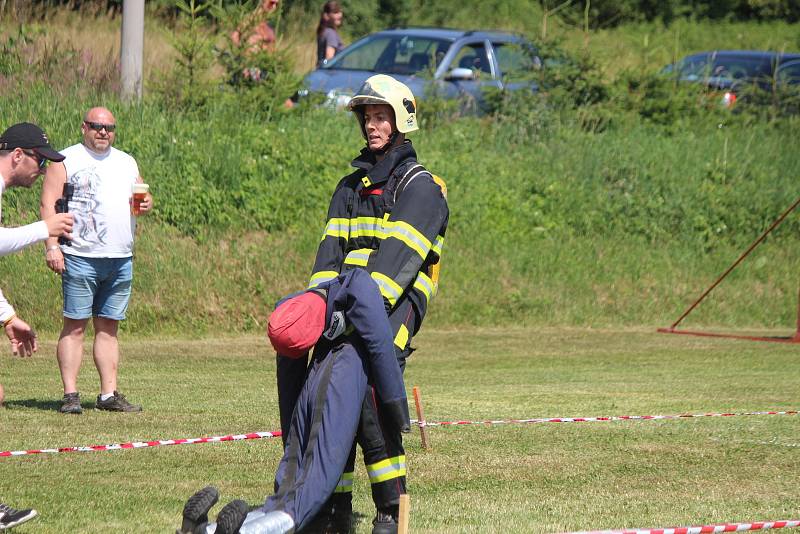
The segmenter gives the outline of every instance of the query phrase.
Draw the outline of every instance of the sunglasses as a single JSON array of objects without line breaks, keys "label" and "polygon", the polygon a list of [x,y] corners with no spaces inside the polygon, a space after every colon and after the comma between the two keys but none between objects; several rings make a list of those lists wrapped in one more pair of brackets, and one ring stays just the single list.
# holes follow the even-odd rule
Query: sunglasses
[{"label": "sunglasses", "polygon": [[87,121],[83,121],[87,126],[93,130],[99,132],[104,129],[110,133],[115,131],[116,125],[114,124],[107,124]]},{"label": "sunglasses", "polygon": [[28,156],[34,158],[37,162],[38,168],[41,170],[45,169],[45,168],[50,161],[36,152],[35,150],[30,152],[23,150],[23,153]]}]

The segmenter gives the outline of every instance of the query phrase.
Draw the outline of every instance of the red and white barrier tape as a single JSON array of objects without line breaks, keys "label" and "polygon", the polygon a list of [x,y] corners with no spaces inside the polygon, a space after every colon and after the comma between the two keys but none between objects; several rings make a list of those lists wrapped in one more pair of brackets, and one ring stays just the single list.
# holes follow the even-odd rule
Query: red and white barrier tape
[{"label": "red and white barrier tape", "polygon": [[684,527],[678,527],[654,529],[633,529],[611,530],[585,531],[570,533],[571,534],[697,534],[731,532],[740,532],[762,530],[785,528],[794,528],[800,526],[800,520],[781,520],[783,521],[740,523],[730,523],[711,525]]},{"label": "red and white barrier tape", "polygon": [[103,445],[68,447],[0,452],[0,457],[6,457],[39,454],[73,452],[84,452],[105,451],[143,448],[159,446],[236,441],[278,437],[282,434],[279,430],[271,432],[256,432],[244,434],[231,435],[197,438],[193,438],[169,440],[159,440],[140,442],[130,442],[117,444]]},{"label": "red and white barrier tape", "polygon": [[[760,411],[758,412],[725,413],[682,414],[674,415],[648,415],[559,418],[543,418],[473,421],[456,421],[436,422],[411,420],[412,424],[422,427],[441,426],[517,424],[537,423],[605,422],[635,420],[662,420],[707,417],[720,417],[770,415],[797,415],[799,411]],[[145,448],[159,446],[236,441],[278,437],[282,434],[279,430],[270,432],[255,432],[243,434],[198,438],[193,438],[169,440],[157,440],[106,445],[80,446],[0,452],[0,458],[7,457],[37,454],[72,452],[87,452]]]},{"label": "red and white barrier tape", "polygon": [[475,421],[456,421],[440,422],[412,420],[413,424],[426,427],[437,426],[482,425],[549,423],[601,422],[636,420],[661,420],[690,418],[713,417],[749,416],[762,415],[797,415],[799,411],[768,411],[733,413],[711,413],[664,415],[642,415],[620,416],[584,417],[564,418],[543,418]]}]

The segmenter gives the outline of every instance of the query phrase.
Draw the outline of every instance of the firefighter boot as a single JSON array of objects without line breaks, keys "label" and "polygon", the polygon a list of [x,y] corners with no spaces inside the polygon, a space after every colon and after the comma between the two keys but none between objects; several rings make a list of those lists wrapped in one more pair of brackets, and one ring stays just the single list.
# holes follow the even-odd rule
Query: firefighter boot
[{"label": "firefighter boot", "polygon": [[397,534],[398,530],[398,522],[399,506],[391,506],[393,507],[382,508],[378,508],[376,516],[373,521],[373,527],[372,534]]},{"label": "firefighter boot", "polygon": [[332,507],[332,512],[329,516],[328,521],[322,534],[349,534],[351,530],[352,516],[352,494],[348,493],[341,493],[339,494],[334,494],[330,500]]}]

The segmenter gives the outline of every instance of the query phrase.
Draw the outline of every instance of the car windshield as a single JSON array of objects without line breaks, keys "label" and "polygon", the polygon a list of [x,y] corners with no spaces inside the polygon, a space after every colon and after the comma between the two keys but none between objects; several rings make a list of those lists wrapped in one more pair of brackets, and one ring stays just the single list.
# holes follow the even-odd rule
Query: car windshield
[{"label": "car windshield", "polygon": [[695,81],[711,77],[733,80],[753,80],[772,77],[772,56],[735,56],[710,54],[712,55],[690,57],[682,61],[679,67],[680,77],[686,80]]},{"label": "car windshield", "polygon": [[337,55],[322,68],[329,69],[362,70],[390,74],[411,75],[427,70],[434,70],[445,54],[450,45],[448,40],[404,35],[378,35],[356,43],[346,50]]}]

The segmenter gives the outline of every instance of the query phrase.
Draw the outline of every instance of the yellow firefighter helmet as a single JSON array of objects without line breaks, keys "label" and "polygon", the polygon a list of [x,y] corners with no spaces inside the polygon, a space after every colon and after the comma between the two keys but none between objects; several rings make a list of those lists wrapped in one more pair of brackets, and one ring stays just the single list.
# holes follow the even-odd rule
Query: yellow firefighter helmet
[{"label": "yellow firefighter helmet", "polygon": [[371,104],[387,104],[394,110],[396,130],[401,133],[407,133],[418,130],[418,125],[416,115],[417,109],[414,95],[406,85],[387,75],[380,74],[369,77],[348,104],[349,109],[355,114],[366,140],[366,133],[364,129],[364,115],[363,106]]}]

